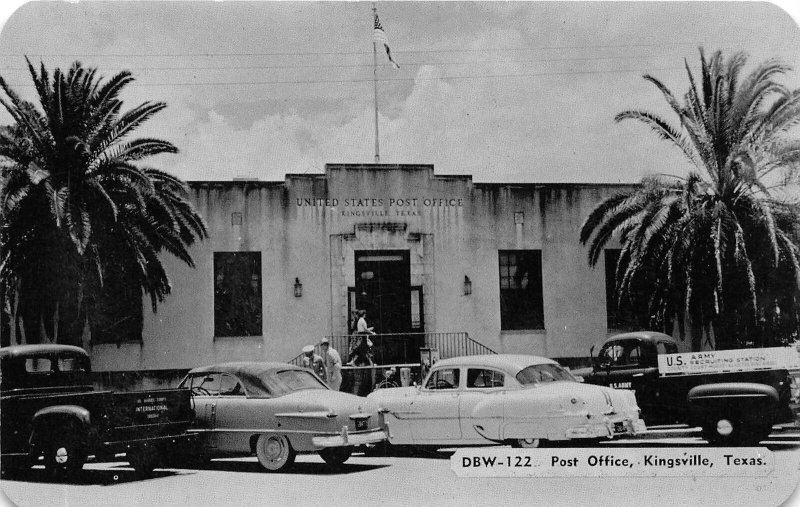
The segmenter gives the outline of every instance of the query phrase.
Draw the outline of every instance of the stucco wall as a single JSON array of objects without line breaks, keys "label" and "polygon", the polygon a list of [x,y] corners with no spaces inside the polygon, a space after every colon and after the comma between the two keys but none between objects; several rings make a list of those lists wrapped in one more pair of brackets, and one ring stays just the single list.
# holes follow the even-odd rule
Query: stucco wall
[{"label": "stucco wall", "polygon": [[[412,257],[412,283],[424,285],[425,331],[435,332],[467,331],[472,338],[500,352],[522,352],[554,357],[587,356],[589,345],[607,336],[604,266],[592,269],[587,265],[585,248],[578,243],[578,229],[594,205],[626,187],[616,185],[568,184],[476,184],[467,176],[434,176],[433,166],[329,164],[324,175],[288,175],[285,182],[232,181],[191,183],[192,199],[209,226],[210,238],[191,249],[197,268],[192,269],[170,258],[166,261],[174,292],[155,314],[146,312],[143,342],[92,346],[93,365],[97,371],[118,370],[184,368],[217,361],[252,359],[287,360],[297,355],[304,345],[316,342],[324,335],[346,333],[346,287],[353,284],[353,252],[360,249],[409,249]],[[223,251],[261,251],[263,336],[214,338],[214,306],[213,253]],[[542,249],[545,330],[530,331],[500,331],[498,249]],[[304,285],[302,297],[293,297],[295,277]],[[471,278],[473,294],[463,295],[464,276]],[[232,225],[231,213],[242,213],[242,226]],[[524,213],[523,223],[515,223],[514,214]]]}]

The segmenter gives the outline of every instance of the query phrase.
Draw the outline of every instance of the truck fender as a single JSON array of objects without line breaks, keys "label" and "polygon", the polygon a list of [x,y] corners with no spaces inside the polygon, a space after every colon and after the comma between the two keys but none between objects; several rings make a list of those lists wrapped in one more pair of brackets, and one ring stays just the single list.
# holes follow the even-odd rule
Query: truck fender
[{"label": "truck fender", "polygon": [[53,431],[57,433],[65,431],[65,425],[67,422],[76,423],[78,428],[83,431],[85,436],[91,423],[91,417],[89,412],[86,408],[76,405],[55,405],[43,408],[35,413],[32,419],[32,423],[33,431],[31,437],[30,444],[34,446],[44,441],[48,438],[48,434]]},{"label": "truck fender", "polygon": [[758,383],[736,382],[697,385],[687,393],[687,401],[693,416],[702,420],[719,414],[736,415],[747,421],[755,421],[760,420],[764,423],[771,423],[772,413],[780,404],[780,397],[776,389],[769,385]]},{"label": "truck fender", "polygon": [[774,403],[779,403],[779,394],[775,388],[766,384],[741,382],[728,382],[726,383],[720,383],[699,385],[692,388],[688,393],[687,400],[690,404],[705,403],[712,403],[716,400],[723,401],[725,400],[730,401],[738,398],[749,399],[749,401],[758,399]]}]

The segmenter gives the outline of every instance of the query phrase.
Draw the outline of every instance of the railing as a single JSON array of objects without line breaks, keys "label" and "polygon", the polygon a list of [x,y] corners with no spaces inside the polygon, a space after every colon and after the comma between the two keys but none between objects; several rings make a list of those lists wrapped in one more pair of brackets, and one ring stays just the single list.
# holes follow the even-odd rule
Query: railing
[{"label": "railing", "polygon": [[452,357],[472,355],[492,354],[496,354],[496,351],[475,340],[471,339],[467,332],[454,332],[452,333],[430,333],[426,335],[425,342],[426,347],[438,349],[439,353],[440,359],[444,359]]},{"label": "railing", "polygon": [[[466,332],[443,332],[439,333],[390,333],[370,335],[368,337],[372,342],[373,362],[378,365],[388,365],[420,362],[419,349],[423,347],[438,349],[440,359],[465,355],[496,354],[494,350],[470,338]],[[350,361],[351,344],[361,339],[362,335],[332,335],[326,337],[329,341],[331,347],[339,352],[344,364]],[[302,365],[302,353],[288,362],[297,365]],[[320,354],[320,348],[317,343],[316,353]]]}]

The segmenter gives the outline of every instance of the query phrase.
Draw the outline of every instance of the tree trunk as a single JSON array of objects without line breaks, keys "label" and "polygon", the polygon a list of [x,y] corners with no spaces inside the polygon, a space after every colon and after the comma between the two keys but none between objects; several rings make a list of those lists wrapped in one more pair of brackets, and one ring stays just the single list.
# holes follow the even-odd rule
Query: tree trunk
[{"label": "tree trunk", "polygon": [[6,283],[0,283],[0,347],[5,347],[11,345],[11,313],[10,305],[11,307],[10,299],[7,295]]}]

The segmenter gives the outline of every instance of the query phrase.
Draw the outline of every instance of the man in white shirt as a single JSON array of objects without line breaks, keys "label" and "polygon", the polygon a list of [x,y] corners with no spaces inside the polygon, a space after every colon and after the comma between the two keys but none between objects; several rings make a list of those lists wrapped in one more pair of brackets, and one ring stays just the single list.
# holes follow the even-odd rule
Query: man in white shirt
[{"label": "man in white shirt", "polygon": [[326,376],[326,371],[322,357],[316,354],[313,345],[308,345],[302,349],[303,354],[302,361],[302,366],[311,370],[319,376],[323,381],[327,381]]},{"label": "man in white shirt", "polygon": [[342,382],[342,376],[341,372],[342,364],[338,351],[331,347],[328,338],[323,338],[320,345],[324,364],[327,375],[327,382],[330,388],[337,391],[339,390]]}]

